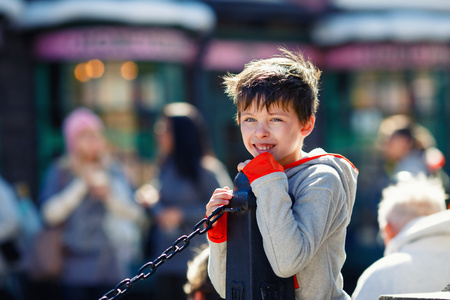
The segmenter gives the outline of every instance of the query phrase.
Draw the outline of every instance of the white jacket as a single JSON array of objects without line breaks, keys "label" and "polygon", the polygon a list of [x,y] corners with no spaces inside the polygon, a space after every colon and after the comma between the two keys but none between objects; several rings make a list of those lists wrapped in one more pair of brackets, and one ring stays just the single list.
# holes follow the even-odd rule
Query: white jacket
[{"label": "white jacket", "polygon": [[351,299],[364,300],[378,300],[380,295],[439,292],[450,283],[450,209],[425,217],[417,218],[411,221],[402,229],[398,235],[387,244],[384,256],[369,267],[361,276],[358,281],[357,286]]}]

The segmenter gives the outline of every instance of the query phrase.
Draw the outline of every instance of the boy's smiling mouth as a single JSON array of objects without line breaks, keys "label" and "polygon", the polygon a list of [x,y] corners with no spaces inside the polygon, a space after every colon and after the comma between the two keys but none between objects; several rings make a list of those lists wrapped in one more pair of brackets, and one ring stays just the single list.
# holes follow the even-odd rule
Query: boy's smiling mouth
[{"label": "boy's smiling mouth", "polygon": [[276,146],[272,144],[254,144],[254,146],[257,150],[262,151],[267,151],[274,148]]}]

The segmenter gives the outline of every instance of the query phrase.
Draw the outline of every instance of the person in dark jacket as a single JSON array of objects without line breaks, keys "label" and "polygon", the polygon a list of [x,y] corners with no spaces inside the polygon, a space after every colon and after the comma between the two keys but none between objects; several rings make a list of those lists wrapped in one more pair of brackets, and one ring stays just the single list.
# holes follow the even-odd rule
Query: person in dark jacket
[{"label": "person in dark jacket", "polygon": [[[194,227],[204,216],[204,210],[210,196],[215,189],[223,185],[232,186],[232,182],[223,164],[216,158],[212,154],[203,118],[199,112],[194,106],[187,103],[172,103],[165,106],[161,116],[155,125],[155,134],[157,138],[159,150],[159,170],[157,178],[150,183],[140,188],[137,193],[137,198],[139,202],[150,207],[151,213],[155,223],[152,233],[151,243],[153,251],[151,259],[160,254],[173,244],[176,239],[185,234],[191,233]],[[191,242],[189,248],[176,255],[155,273],[157,299],[166,300],[186,299],[183,287],[186,282],[187,263],[194,257],[193,249],[199,247],[207,241],[204,236],[196,236]]]}]

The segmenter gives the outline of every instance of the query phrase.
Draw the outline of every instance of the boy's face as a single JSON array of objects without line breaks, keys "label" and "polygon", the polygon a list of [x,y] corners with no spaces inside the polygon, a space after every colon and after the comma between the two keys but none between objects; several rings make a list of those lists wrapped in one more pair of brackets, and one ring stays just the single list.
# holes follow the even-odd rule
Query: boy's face
[{"label": "boy's face", "polygon": [[269,111],[264,107],[258,110],[256,105],[252,104],[247,110],[241,112],[240,117],[240,125],[243,141],[246,148],[254,157],[265,152],[269,152],[282,166],[298,160],[302,157],[302,152],[303,140],[313,130],[315,118],[312,116],[308,122],[302,125],[295,111],[291,108],[284,110],[281,106],[275,105],[271,106]]}]

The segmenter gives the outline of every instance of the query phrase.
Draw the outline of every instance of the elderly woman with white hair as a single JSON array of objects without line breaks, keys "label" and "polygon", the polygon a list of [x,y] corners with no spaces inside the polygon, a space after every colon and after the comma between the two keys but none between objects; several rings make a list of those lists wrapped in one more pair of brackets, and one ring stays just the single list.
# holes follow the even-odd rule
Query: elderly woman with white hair
[{"label": "elderly woman with white hair", "polygon": [[450,210],[445,210],[445,193],[440,182],[420,175],[415,177],[406,176],[397,183],[384,189],[382,195],[382,200],[379,205],[378,216],[380,231],[386,246],[384,256],[369,267],[360,277],[351,299],[378,300],[380,295],[395,294],[435,292],[440,291],[450,283]]}]

